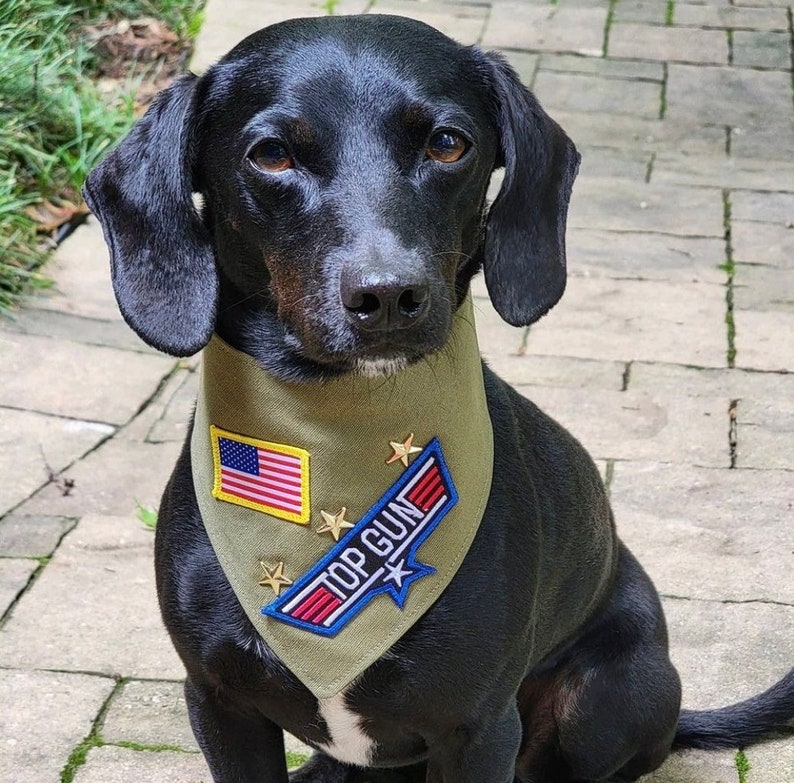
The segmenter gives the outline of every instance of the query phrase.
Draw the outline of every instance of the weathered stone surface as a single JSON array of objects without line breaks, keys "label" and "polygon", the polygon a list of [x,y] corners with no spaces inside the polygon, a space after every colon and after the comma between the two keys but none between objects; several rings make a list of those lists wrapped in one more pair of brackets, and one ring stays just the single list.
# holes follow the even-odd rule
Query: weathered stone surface
[{"label": "weathered stone surface", "polygon": [[721,369],[686,367],[672,364],[636,362],[630,368],[628,388],[632,390],[646,391],[662,395],[676,395],[725,397],[730,399],[759,398],[794,398],[794,373],[752,372],[740,369]]},{"label": "weathered stone surface", "polygon": [[642,184],[615,178],[598,178],[582,177],[576,182],[573,192],[568,226],[604,230],[666,233],[681,236],[724,237],[722,190],[715,188],[695,188],[658,183]]},{"label": "weathered stone surface", "polygon": [[728,436],[728,401],[702,398],[668,397],[632,392],[615,392],[592,389],[569,389],[522,385],[516,388],[564,426],[581,441],[592,457],[599,459],[634,460],[655,460],[693,465],[727,467],[730,463]]},{"label": "weathered stone surface", "polygon": [[652,161],[652,155],[650,151],[640,150],[632,151],[580,146],[579,151],[582,156],[580,171],[580,176],[587,177],[605,177],[624,178],[639,183],[645,183]]},{"label": "weathered stone surface", "polygon": [[776,371],[791,370],[794,353],[794,313],[786,312],[762,312],[747,310],[736,310],[734,314],[736,329],[736,366],[740,367]]},{"label": "weathered stone surface", "polygon": [[110,746],[92,748],[86,758],[85,764],[78,769],[73,783],[132,783],[136,781],[144,780],[148,783],[212,783],[212,778],[201,754],[169,751],[146,751]]},{"label": "weathered stone surface", "polygon": [[103,677],[56,672],[13,671],[0,669],[0,703],[5,706],[0,712],[0,780],[30,783],[53,783],[58,780],[71,752],[90,732],[92,723],[114,686],[113,680]]},{"label": "weathered stone surface", "polygon": [[697,283],[643,281],[571,277],[562,300],[549,314],[531,328],[527,345],[528,353],[621,361],[644,360],[717,367],[726,365],[727,338],[723,328],[725,308],[723,286]]},{"label": "weathered stone surface", "polygon": [[[794,581],[789,577],[794,567],[794,534],[790,525],[794,494],[790,472],[768,470],[719,470],[653,463],[620,462],[615,464],[611,486],[611,496],[619,534],[649,572],[662,594],[717,601],[770,601],[794,604]],[[723,415],[722,438],[727,449],[727,416]],[[682,438],[694,440],[699,436],[693,431],[682,430]]]},{"label": "weathered stone surface", "polygon": [[787,70],[791,67],[790,42],[790,35],[786,32],[760,32],[736,30],[733,34],[733,65],[740,66],[760,67]]},{"label": "weathered stone surface", "polygon": [[733,751],[716,752],[712,751],[690,751],[685,753],[670,756],[658,770],[642,779],[644,783],[738,783]]},{"label": "weathered stone surface", "polygon": [[[672,659],[681,674],[683,686],[683,707],[690,709],[711,709],[735,702],[761,692],[789,672],[794,651],[794,607],[762,603],[738,604],[668,598],[663,601],[670,637]],[[765,783],[774,783],[774,779],[763,779]]]},{"label": "weathered stone surface", "polygon": [[724,154],[726,146],[726,132],[724,127],[709,126],[693,128],[692,124],[658,119],[658,114],[651,118],[644,119],[639,117],[617,114],[611,111],[607,113],[599,110],[585,113],[575,107],[573,110],[554,109],[554,117],[577,144],[630,150],[667,151],[677,154],[717,156]]},{"label": "weathered stone surface", "polygon": [[154,591],[153,564],[153,535],[139,520],[129,517],[87,516],[70,532],[0,632],[0,666],[11,666],[22,669],[46,669],[99,672],[109,675],[161,679],[178,679],[184,675],[184,670],[172,647],[161,622]]},{"label": "weathered stone surface", "polygon": [[[199,751],[190,727],[181,682],[155,682],[129,681],[114,698],[106,714],[101,730],[102,740],[109,743],[131,742],[147,746],[161,746],[166,745],[192,751]],[[306,756],[311,755],[312,749],[289,734],[285,734],[285,746],[288,751]]]},{"label": "weathered stone surface", "polygon": [[20,513],[33,514],[52,514],[76,517],[91,513],[127,515],[136,513],[137,502],[156,508],[182,445],[176,442],[152,444],[129,441],[113,438],[71,468],[67,474],[76,484],[68,496],[63,496],[55,486],[49,484],[19,508]]},{"label": "weathered stone surface", "polygon": [[[770,469],[777,468],[794,470],[794,398],[790,397],[772,400],[764,399],[741,400],[737,407],[737,465],[741,467]],[[788,507],[794,507],[794,501]]]},{"label": "weathered stone surface", "polygon": [[786,780],[794,766],[794,745],[789,738],[752,747],[745,752],[751,767],[751,774],[754,780],[775,782]]},{"label": "weathered stone surface", "polygon": [[757,221],[782,225],[788,229],[788,225],[794,222],[794,192],[781,192],[775,193],[740,190],[731,193],[731,216],[733,221]]},{"label": "weathered stone surface", "polygon": [[622,24],[618,23],[611,26],[609,33],[608,54],[614,57],[638,58],[661,61],[716,64],[728,64],[728,40],[725,31],[692,28],[684,29],[677,27],[626,23]]},{"label": "weathered stone surface", "polygon": [[616,60],[592,57],[584,57],[565,54],[544,53],[541,57],[540,68],[545,71],[594,75],[605,78],[629,81],[654,81],[661,84],[664,78],[663,64],[658,63]]},{"label": "weathered stone surface", "polygon": [[731,239],[734,261],[740,263],[769,265],[781,269],[794,270],[794,217],[789,228],[785,222],[771,223],[731,220]]},{"label": "weathered stone surface", "polygon": [[[706,27],[729,28],[739,32],[736,28],[759,30],[774,30],[785,31],[788,25],[785,8],[749,8],[737,6],[750,4],[743,1],[736,5],[709,3],[687,3],[675,2],[674,21],[676,25]],[[762,0],[759,5],[774,5]]]},{"label": "weathered stone surface", "polygon": [[534,83],[534,91],[546,110],[553,114],[562,111],[583,113],[594,112],[606,112],[610,114],[625,115],[646,119],[654,119],[659,116],[661,101],[661,85],[652,81],[632,81],[607,78],[596,75],[573,73],[560,73],[548,70],[539,70]]},{"label": "weathered stone surface", "polygon": [[31,309],[26,308],[15,313],[13,320],[8,319],[3,322],[4,331],[37,336],[80,343],[118,348],[122,350],[156,354],[155,350],[147,345],[121,320],[101,320],[94,318],[87,318],[53,310]]},{"label": "weathered stone surface", "polygon": [[752,159],[739,159],[723,155],[713,158],[700,155],[681,155],[669,153],[659,153],[654,160],[651,180],[655,182],[702,186],[715,186],[723,188],[737,188],[767,190],[782,190],[794,186],[794,164],[781,161],[771,168],[767,161]]},{"label": "weathered stone surface", "polygon": [[[244,38],[262,28],[295,17],[305,17],[322,16],[326,14],[320,3],[309,0],[291,0],[288,4],[271,2],[263,3],[259,0],[235,0],[235,13],[229,14],[224,3],[208,3],[204,9],[205,19],[196,41],[189,69],[195,73],[202,73]],[[369,4],[365,0],[342,0],[335,11],[340,14],[351,14],[364,12]]]},{"label": "weathered stone surface", "polygon": [[488,365],[502,378],[514,386],[523,385],[577,388],[590,388],[620,391],[625,364],[618,362],[600,361],[552,356],[526,355],[522,356],[498,353],[494,350],[487,360]]},{"label": "weathered stone surface", "polygon": [[55,252],[47,267],[47,276],[54,281],[54,287],[41,292],[29,300],[28,307],[60,311],[73,315],[110,321],[121,320],[111,283],[108,250],[98,221],[92,217],[79,227]]},{"label": "weathered stone surface", "polygon": [[38,561],[29,559],[16,559],[3,556],[0,560],[0,617],[4,614],[12,603],[26,586],[35,570],[39,565]]},{"label": "weathered stone surface", "polygon": [[[56,472],[63,470],[75,460],[93,448],[113,432],[113,428],[108,425],[60,418],[33,412],[0,408],[0,474],[4,479],[0,484],[0,516],[27,498],[40,487],[49,481],[48,468]],[[56,495],[59,491],[54,485],[49,490]],[[49,508],[42,513],[51,513]]]},{"label": "weathered stone surface", "polygon": [[0,388],[0,405],[31,409],[46,413],[119,425],[131,418],[144,400],[151,396],[175,365],[175,360],[167,357],[81,344],[77,342],[52,340],[44,337],[20,335],[0,335],[0,361],[7,374]]},{"label": "weathered stone surface", "polygon": [[[119,438],[141,441],[148,441],[150,434],[164,418],[171,405],[172,401],[184,386],[193,371],[182,366],[180,361],[180,367],[166,379],[157,393],[132,421],[127,424],[118,434]],[[175,403],[175,408],[169,420],[174,419],[172,434],[177,437],[178,422],[175,420],[178,414],[176,407],[181,411],[182,397],[179,403]],[[193,409],[189,409],[181,424],[180,432],[184,433],[184,428]],[[167,437],[162,437],[157,442],[172,439]],[[197,377],[190,382],[197,383]]]},{"label": "weathered stone surface", "polygon": [[103,741],[109,743],[130,742],[150,747],[167,746],[193,751],[199,750],[189,724],[182,682],[150,682],[133,680],[124,684],[123,688],[115,695],[104,718],[100,732]]},{"label": "weathered stone surface", "polygon": [[738,158],[759,158],[767,161],[790,160],[794,157],[794,119],[781,124],[773,123],[766,125],[743,126],[733,128],[731,134],[731,154]]},{"label": "weathered stone surface", "polygon": [[464,3],[430,2],[415,3],[410,0],[378,0],[376,7],[372,9],[375,13],[392,14],[407,16],[426,23],[463,44],[475,44],[481,40],[488,12],[487,6],[473,5]]},{"label": "weathered stone surface", "polygon": [[673,120],[696,121],[702,124],[715,123],[726,125],[759,125],[790,122],[791,102],[791,88],[789,75],[782,72],[753,70],[744,68],[722,68],[711,66],[700,66],[671,64],[668,69],[668,82],[666,95],[667,109],[664,117]]},{"label": "weathered stone surface", "polygon": [[164,409],[162,414],[153,425],[147,436],[147,441],[154,443],[174,441],[179,442],[183,441],[186,436],[188,423],[192,415],[199,387],[199,372],[188,372],[174,394],[169,400]]},{"label": "weathered stone surface", "polygon": [[607,15],[606,7],[581,8],[562,4],[558,6],[536,5],[523,2],[499,2],[492,6],[490,19],[483,37],[483,45],[511,48],[561,52],[571,52],[600,57],[603,47],[603,33]]},{"label": "weathered stone surface", "polygon": [[75,520],[62,517],[48,516],[27,516],[11,514],[0,520],[0,555],[7,557],[41,558],[51,555],[65,533],[74,526]]},{"label": "weathered stone surface", "polygon": [[683,237],[660,233],[638,233],[572,228],[566,234],[568,268],[573,275],[622,279],[698,282],[721,284],[726,282],[726,272],[720,268],[726,261],[726,247],[723,238]]},{"label": "weathered stone surface", "polygon": [[734,282],[734,307],[739,309],[794,313],[794,266],[789,269],[781,269],[770,266],[736,264]]}]

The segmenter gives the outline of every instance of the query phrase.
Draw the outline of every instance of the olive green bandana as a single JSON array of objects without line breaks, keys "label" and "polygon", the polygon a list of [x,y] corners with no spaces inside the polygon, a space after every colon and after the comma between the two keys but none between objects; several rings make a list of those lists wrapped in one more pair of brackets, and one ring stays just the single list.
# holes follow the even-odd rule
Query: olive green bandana
[{"label": "olive green bandana", "polygon": [[455,316],[447,344],[438,352],[390,377],[368,378],[350,374],[327,382],[289,383],[274,379],[251,358],[214,337],[203,353],[202,377],[191,444],[193,476],[200,510],[212,545],[235,594],[258,632],[289,669],[320,699],[339,693],[389,648],[429,609],[455,575],[478,529],[490,491],[493,463],[493,436],[486,403],[471,302],[468,298]]}]

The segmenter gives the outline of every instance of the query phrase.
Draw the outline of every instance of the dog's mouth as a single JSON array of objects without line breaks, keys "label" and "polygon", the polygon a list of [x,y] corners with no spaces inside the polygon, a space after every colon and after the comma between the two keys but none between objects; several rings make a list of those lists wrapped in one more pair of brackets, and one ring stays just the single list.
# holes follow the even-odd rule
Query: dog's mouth
[{"label": "dog's mouth", "polygon": [[321,374],[336,375],[350,373],[366,377],[381,377],[394,375],[440,349],[446,340],[449,328],[448,323],[437,328],[428,324],[414,330],[404,330],[380,333],[375,335],[349,328],[342,329],[335,325],[321,325],[315,322],[307,328],[286,329],[286,342],[292,352],[304,361],[315,365]]}]

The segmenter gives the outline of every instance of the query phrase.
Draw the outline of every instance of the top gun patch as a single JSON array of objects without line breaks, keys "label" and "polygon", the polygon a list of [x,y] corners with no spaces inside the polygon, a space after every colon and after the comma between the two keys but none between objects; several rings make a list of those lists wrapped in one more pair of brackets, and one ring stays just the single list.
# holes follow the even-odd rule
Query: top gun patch
[{"label": "top gun patch", "polygon": [[388,592],[400,609],[404,606],[410,585],[419,578],[433,573],[435,569],[416,560],[417,551],[459,499],[444,459],[438,438],[428,444],[410,466],[365,515],[329,552],[277,599],[261,609],[261,613],[280,621],[325,636],[334,636],[378,594]]}]

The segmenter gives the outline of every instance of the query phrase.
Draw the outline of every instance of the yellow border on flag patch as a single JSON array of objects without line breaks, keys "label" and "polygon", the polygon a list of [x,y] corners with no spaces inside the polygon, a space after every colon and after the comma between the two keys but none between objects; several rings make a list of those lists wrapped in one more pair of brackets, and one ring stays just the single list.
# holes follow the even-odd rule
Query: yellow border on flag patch
[{"label": "yellow border on flag patch", "polygon": [[[211,444],[213,456],[214,482],[212,494],[215,498],[265,513],[297,524],[307,524],[310,518],[309,499],[309,452],[301,448],[259,440],[221,429],[214,425],[210,425]],[[221,489],[221,466],[219,440],[222,437],[251,446],[264,448],[279,453],[300,458],[301,478],[301,513],[290,512],[230,494]]]}]

